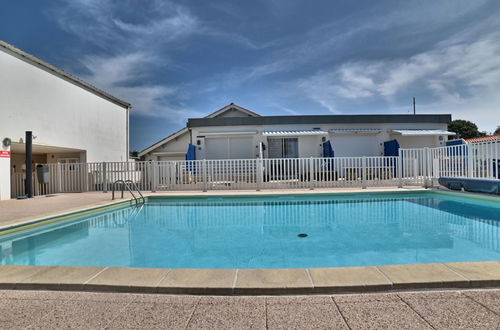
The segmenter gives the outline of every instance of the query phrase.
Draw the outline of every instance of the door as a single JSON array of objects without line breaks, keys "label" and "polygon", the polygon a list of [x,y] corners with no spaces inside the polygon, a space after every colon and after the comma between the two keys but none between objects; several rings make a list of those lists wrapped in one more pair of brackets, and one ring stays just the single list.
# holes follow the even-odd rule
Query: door
[{"label": "door", "polygon": [[[298,138],[268,138],[268,144],[269,148],[268,155],[269,158],[298,158]],[[271,180],[276,179],[284,180],[285,179],[297,178],[299,172],[298,159],[292,159],[288,160],[278,160],[270,162],[267,170],[267,174]]]},{"label": "door", "polygon": [[298,150],[298,138],[268,138],[269,153],[269,158],[298,158],[299,155]]}]

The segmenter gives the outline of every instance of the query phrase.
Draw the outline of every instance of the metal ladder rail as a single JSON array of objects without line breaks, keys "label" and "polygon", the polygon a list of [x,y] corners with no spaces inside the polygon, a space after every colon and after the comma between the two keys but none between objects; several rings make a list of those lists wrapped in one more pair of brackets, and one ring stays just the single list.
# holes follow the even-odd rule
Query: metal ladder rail
[{"label": "metal ladder rail", "polygon": [[131,180],[125,180],[125,184],[130,183],[131,188],[135,188],[134,189],[139,195],[142,200],[142,204],[145,204],[145,198],[137,186],[136,183]]},{"label": "metal ladder rail", "polygon": [[115,198],[115,190],[117,182],[122,184],[121,194],[121,198],[125,197],[124,196],[124,188],[126,187],[127,189],[131,194],[134,200],[136,205],[140,202],[138,201],[137,197],[134,194],[131,188],[127,182],[123,180],[115,180],[117,181],[113,182],[112,189],[112,200],[116,199]]}]

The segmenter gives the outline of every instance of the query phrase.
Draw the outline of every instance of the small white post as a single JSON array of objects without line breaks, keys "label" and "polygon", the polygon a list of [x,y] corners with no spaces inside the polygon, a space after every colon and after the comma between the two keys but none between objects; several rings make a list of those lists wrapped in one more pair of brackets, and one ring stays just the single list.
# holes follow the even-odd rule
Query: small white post
[{"label": "small white post", "polygon": [[402,188],[403,187],[402,170],[402,163],[403,159],[402,155],[402,151],[400,150],[398,155],[397,162],[397,172],[398,184],[398,188]]},{"label": "small white post", "polygon": [[35,170],[32,182],[33,182],[33,189],[32,187],[33,194],[34,196],[38,196],[42,194],[41,193],[39,189],[40,187],[38,180],[38,176],[37,171],[36,169],[38,164],[36,162],[33,167]]},{"label": "small white post", "polygon": [[474,176],[474,171],[473,167],[474,161],[473,162],[474,155],[474,151],[471,144],[467,144],[466,147],[467,158],[468,170],[468,176],[469,178],[473,178]]},{"label": "small white post", "polygon": [[158,169],[158,163],[156,160],[151,162],[151,190],[152,192],[156,192],[157,185]]},{"label": "small white post", "polygon": [[207,190],[207,172],[206,159],[203,159],[202,162],[202,170],[203,188],[203,192],[206,192]]},{"label": "small white post", "polygon": [[313,190],[314,188],[314,176],[313,163],[313,159],[312,156],[309,160],[309,174],[310,190]]},{"label": "small white post", "polygon": [[262,158],[258,158],[256,161],[257,181],[257,185],[256,190],[259,191],[260,191],[262,185],[263,179],[263,160]]},{"label": "small white post", "polygon": [[497,179],[500,179],[500,175],[499,170],[500,172],[500,166],[499,151],[500,145],[499,140],[497,140],[493,143],[495,143],[494,147],[495,155],[495,172],[496,176],[493,178]]},{"label": "small white post", "polygon": [[363,156],[362,159],[362,189],[366,189],[367,187],[366,178],[367,174],[366,165],[366,156]]},{"label": "small white post", "polygon": [[102,169],[103,187],[103,192],[106,193],[108,192],[107,172],[107,164],[108,163],[104,162],[102,164]]},{"label": "small white post", "polygon": [[57,193],[61,193],[62,191],[62,174],[61,163],[57,163],[56,166],[56,171],[57,189]]},{"label": "small white post", "polygon": [[82,163],[80,164],[81,178],[81,190],[82,192],[86,192],[89,190],[88,183],[88,178],[87,163]]},{"label": "small white post", "polygon": [[431,160],[431,153],[429,147],[425,147],[424,150],[425,155],[424,158],[424,186],[425,188],[429,188],[433,186],[432,180],[431,165],[432,167]]}]

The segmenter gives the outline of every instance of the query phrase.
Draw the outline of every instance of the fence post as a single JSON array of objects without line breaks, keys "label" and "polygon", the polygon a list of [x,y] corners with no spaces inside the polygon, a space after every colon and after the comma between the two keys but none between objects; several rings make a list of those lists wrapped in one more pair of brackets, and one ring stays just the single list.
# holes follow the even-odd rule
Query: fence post
[{"label": "fence post", "polygon": [[495,174],[495,179],[500,179],[500,173],[497,172],[500,172],[500,154],[499,156],[498,151],[500,148],[500,141],[496,140],[498,141],[495,141],[495,147],[494,145],[495,151],[495,170],[496,176]]},{"label": "fence post", "polygon": [[424,176],[424,187],[427,188],[431,188],[433,185],[432,171],[431,170],[432,164],[431,155],[431,151],[428,147],[424,147],[424,154],[425,152],[424,161],[425,161],[424,166],[424,171],[425,169]]},{"label": "fence post", "polygon": [[256,191],[260,191],[262,185],[263,177],[263,162],[262,158],[257,158],[256,166],[257,176],[257,184]]},{"label": "fence post", "polygon": [[366,189],[367,188],[366,177],[367,173],[366,168],[366,156],[363,156],[362,159],[362,189]]},{"label": "fence post", "polygon": [[471,144],[467,144],[466,146],[467,156],[468,176],[469,178],[473,178],[474,177],[473,164],[473,157],[474,157],[473,153],[473,149]]},{"label": "fence post", "polygon": [[88,171],[86,170],[87,168],[87,163],[80,163],[81,180],[81,192],[87,192],[88,190]]},{"label": "fence post", "polygon": [[402,188],[403,187],[403,183],[402,166],[403,168],[402,159],[403,161],[402,153],[401,149],[399,150],[397,161],[397,172],[398,184],[398,188]]},{"label": "fence post", "polygon": [[313,190],[314,188],[314,176],[313,163],[313,159],[311,156],[309,159],[309,174],[310,190]]},{"label": "fence post", "polygon": [[151,192],[156,192],[157,185],[158,163],[155,159],[154,161],[151,161]]},{"label": "fence post", "polygon": [[203,159],[202,162],[202,170],[203,188],[203,192],[207,192],[207,172],[206,159]]},{"label": "fence post", "polygon": [[38,164],[36,162],[33,167],[34,171],[35,171],[33,177],[32,182],[33,186],[32,188],[33,196],[37,196],[41,195],[40,189],[40,186],[38,182],[38,176],[36,170]]},{"label": "fence post", "polygon": [[107,173],[107,164],[106,162],[102,162],[102,176],[103,188],[103,192],[106,193],[108,192]]},{"label": "fence post", "polygon": [[62,191],[62,172],[61,165],[60,163],[56,163],[56,179],[57,193],[61,193]]}]

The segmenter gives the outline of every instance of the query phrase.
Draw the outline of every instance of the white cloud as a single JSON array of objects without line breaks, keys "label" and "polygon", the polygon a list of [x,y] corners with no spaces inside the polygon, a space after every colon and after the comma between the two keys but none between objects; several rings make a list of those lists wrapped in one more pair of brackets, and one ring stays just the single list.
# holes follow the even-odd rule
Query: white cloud
[{"label": "white cloud", "polygon": [[69,71],[77,71],[76,75],[102,89],[131,103],[135,114],[166,117],[177,123],[184,122],[187,117],[198,116],[199,113],[180,105],[184,94],[179,88],[160,83],[143,83],[152,77],[160,67],[176,68],[169,61],[167,48],[176,42],[186,39],[199,29],[199,20],[185,8],[167,1],[151,1],[142,6],[143,13],[147,13],[147,20],[128,22],[120,15],[128,3],[94,0],[62,0],[60,5],[50,13],[64,30],[75,35],[80,39],[101,48],[101,52],[94,47],[82,47],[79,62],[79,69],[69,67]]},{"label": "white cloud", "polygon": [[[293,34],[284,38],[270,41],[265,46],[273,50],[262,62],[241,68],[237,68],[228,73],[223,74],[221,78],[222,84],[237,85],[253,80],[280,73],[293,71],[316,62],[326,65],[331,57],[340,54],[344,47],[348,47],[350,42],[354,41],[358,38],[365,38],[367,33],[377,32],[381,35],[393,35],[395,31],[404,30],[411,34],[424,33],[432,33],[432,30],[450,23],[479,8],[487,2],[487,0],[470,1],[466,0],[456,0],[449,2],[434,3],[431,7],[419,4],[407,3],[395,7],[389,12],[383,3],[372,4],[355,15],[348,15],[342,19],[336,19],[326,24],[316,26],[300,34]],[[279,8],[288,5],[288,9],[293,8],[291,1],[275,0],[266,2],[270,8]],[[386,87],[389,94],[391,87],[390,82]],[[404,78],[395,76],[394,80],[400,80]],[[475,31],[472,27],[469,32],[471,33]],[[419,60],[425,61],[427,59],[423,58]]]},{"label": "white cloud", "polygon": [[417,54],[404,60],[390,60],[355,62],[349,62],[311,76],[296,83],[298,88],[311,98],[331,111],[340,102],[367,102],[375,100],[386,101],[389,105],[396,104],[399,94],[417,91],[429,94],[429,102],[418,108],[424,111],[450,112],[459,117],[477,118],[485,128],[490,130],[500,123],[489,123],[487,118],[500,117],[500,100],[497,89],[500,84],[500,33],[494,32],[470,42],[448,43],[441,43],[431,50]]},{"label": "white cloud", "polygon": [[290,115],[300,115],[302,114],[298,111],[282,105],[277,103],[272,103],[271,105],[276,108],[277,108]]}]

